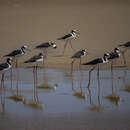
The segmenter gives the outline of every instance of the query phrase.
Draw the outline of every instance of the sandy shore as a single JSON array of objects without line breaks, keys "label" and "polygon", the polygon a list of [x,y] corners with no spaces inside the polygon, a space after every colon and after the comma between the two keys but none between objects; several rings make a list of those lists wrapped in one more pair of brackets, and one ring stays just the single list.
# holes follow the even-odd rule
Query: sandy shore
[{"label": "sandy shore", "polygon": [[[80,30],[80,37],[72,41],[73,46],[77,51],[85,47],[89,53],[87,57],[83,59],[83,63],[97,57],[101,57],[106,52],[111,52],[118,44],[126,42],[130,40],[129,37],[130,31],[129,27],[130,23],[130,19],[129,15],[130,9],[130,3],[127,1],[123,2],[123,1],[117,2],[113,1],[104,1],[100,0],[98,3],[95,1],[89,2],[91,1],[84,1],[80,3],[78,2],[71,1],[69,5],[66,1],[59,2],[58,0],[54,3],[49,2],[45,1],[37,1],[39,2],[31,1],[11,1],[5,0],[7,1],[1,1],[0,8],[0,49],[1,63],[4,59],[1,57],[15,49],[19,48],[23,45],[27,44],[32,51],[28,53],[20,59],[20,66],[24,66],[22,63],[23,61],[37,53],[41,51],[37,50],[32,49],[41,42],[52,41],[57,43],[58,49],[56,50],[49,50],[49,55],[46,63],[49,68],[70,68],[71,58],[70,58],[74,53],[69,46],[66,50],[64,57],[57,57],[62,53],[64,42],[55,40],[59,37],[67,33],[74,28]],[[126,55],[127,60],[130,55],[129,50]],[[127,64],[130,70],[130,63],[128,59]],[[78,68],[78,61],[77,63],[74,68]],[[117,63],[122,64],[121,60]]]}]

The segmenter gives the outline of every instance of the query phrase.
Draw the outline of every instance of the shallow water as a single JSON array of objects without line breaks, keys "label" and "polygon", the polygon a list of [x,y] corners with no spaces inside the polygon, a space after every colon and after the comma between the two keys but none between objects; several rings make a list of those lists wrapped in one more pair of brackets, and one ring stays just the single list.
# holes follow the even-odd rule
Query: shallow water
[{"label": "shallow water", "polygon": [[[4,113],[2,110],[2,104],[0,107],[0,130],[7,130],[9,129],[14,130],[35,129],[39,130],[44,129],[68,129],[72,130],[79,129],[101,129],[114,129],[112,130],[119,129],[130,129],[129,121],[130,119],[130,93],[125,91],[124,92],[125,87],[130,85],[130,71],[120,70],[121,71],[114,70],[114,78],[112,83],[111,71],[107,70],[100,70],[100,85],[98,84],[97,75],[97,71],[93,71],[91,76],[92,76],[91,84],[90,85],[90,90],[86,87],[88,83],[88,70],[81,70],[83,71],[74,70],[73,75],[74,76],[70,76],[70,70],[43,69],[38,69],[38,85],[47,84],[53,85],[58,84],[56,90],[50,89],[52,90],[44,89],[38,89],[38,97],[40,102],[43,102],[44,106],[43,109],[34,108],[23,104],[23,102],[17,102],[7,98],[11,95],[16,94],[16,70],[13,70],[13,87],[11,91],[10,86],[10,73],[8,72],[5,77],[5,85],[7,89],[6,93]],[[19,85],[19,94],[24,95],[28,101],[33,101],[33,87],[34,89],[33,80],[33,75],[32,68],[19,68],[20,75],[19,80],[20,78]],[[105,97],[113,93],[120,97],[120,99],[117,104],[115,101],[111,101]],[[82,98],[77,98],[74,94],[82,91],[86,95]],[[113,83],[113,91],[112,89],[112,85]]]}]

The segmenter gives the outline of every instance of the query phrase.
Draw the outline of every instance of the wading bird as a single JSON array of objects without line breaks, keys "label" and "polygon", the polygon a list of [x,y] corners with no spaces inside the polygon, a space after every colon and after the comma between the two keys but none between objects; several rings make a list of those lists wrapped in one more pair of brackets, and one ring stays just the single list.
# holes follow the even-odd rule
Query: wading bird
[{"label": "wading bird", "polygon": [[[0,72],[2,76],[1,81],[0,91],[1,97],[1,103],[4,109],[5,99],[6,89],[4,85],[4,78],[5,72],[11,68],[12,66],[12,58],[7,58],[7,59],[6,63],[4,63],[0,64]],[[3,96],[2,92],[4,89],[4,98],[2,98]],[[3,89],[3,90],[2,91],[2,89]]]},{"label": "wading bird", "polygon": [[41,52],[39,55],[34,56],[28,60],[23,63],[29,63],[34,64],[33,70],[34,80],[34,99],[37,103],[38,100],[37,89],[38,80],[37,71],[38,63],[43,61],[44,56],[43,55]]},{"label": "wading bird", "polygon": [[[26,52],[27,50],[30,51],[26,45],[25,45],[20,48],[22,49],[15,50],[8,54],[3,57],[10,57],[14,58],[15,61],[16,59],[15,63],[16,61],[16,65],[15,65],[17,72],[17,86],[16,84],[17,92],[17,96],[18,94],[18,85],[19,77],[18,64],[18,57],[19,57],[23,56]],[[12,68],[11,70],[11,80],[12,78]],[[12,86],[12,83],[11,84]]]},{"label": "wading bird", "polygon": [[62,54],[64,55],[65,50],[68,44],[69,43],[73,51],[75,51],[72,45],[71,40],[77,37],[77,34],[79,34],[77,30],[70,30],[72,31],[68,34],[62,37],[57,39],[58,40],[64,40],[65,42],[63,52]]},{"label": "wading bird", "polygon": [[71,58],[72,58],[71,67],[71,75],[73,71],[73,65],[76,59],[80,59],[79,65],[79,69],[80,71],[81,62],[81,58],[85,57],[87,54],[87,53],[86,49],[83,49],[79,51],[74,54]]},{"label": "wading bird", "polygon": [[127,42],[123,44],[120,44],[119,47],[123,47],[125,49],[121,52],[123,57],[124,63],[125,67],[126,66],[126,62],[125,53],[129,48],[130,50],[130,41]]},{"label": "wading bird", "polygon": [[103,58],[97,58],[89,62],[81,64],[84,65],[89,65],[94,66],[89,72],[89,77],[88,88],[90,86],[91,76],[91,72],[98,66],[97,76],[98,82],[99,84],[99,66],[102,64],[104,64],[108,62],[108,60],[109,54],[107,53],[105,53]]},{"label": "wading bird", "polygon": [[115,59],[118,59],[120,56],[120,49],[119,48],[115,48],[114,51],[114,52],[109,53],[108,61],[109,59],[111,62],[111,73],[112,85],[112,89],[113,87],[113,62],[117,60]]},{"label": "wading bird", "polygon": [[45,42],[47,43],[42,43],[34,48],[37,49],[43,49],[44,52],[47,57],[47,49],[49,49],[51,47],[55,49],[57,48],[57,47],[56,43],[50,42]]}]

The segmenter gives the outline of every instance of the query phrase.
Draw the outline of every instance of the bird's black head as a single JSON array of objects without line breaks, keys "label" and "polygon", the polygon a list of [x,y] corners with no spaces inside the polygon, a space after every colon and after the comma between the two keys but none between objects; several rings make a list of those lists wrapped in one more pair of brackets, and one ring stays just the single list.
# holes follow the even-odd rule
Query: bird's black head
[{"label": "bird's black head", "polygon": [[72,33],[76,33],[78,31],[76,29],[72,29],[71,32]]},{"label": "bird's black head", "polygon": [[105,53],[104,56],[105,58],[109,58],[110,56],[110,54],[109,53]]},{"label": "bird's black head", "polygon": [[27,50],[28,47],[25,45],[20,48],[23,50]]},{"label": "bird's black head", "polygon": [[86,49],[82,49],[81,51],[83,52],[87,52]]},{"label": "bird's black head", "polygon": [[39,53],[39,56],[43,56],[43,54],[41,53]]},{"label": "bird's black head", "polygon": [[7,63],[11,65],[12,62],[12,58],[7,58]]},{"label": "bird's black head", "polygon": [[56,43],[51,43],[51,45],[55,50],[57,47]]},{"label": "bird's black head", "polygon": [[119,53],[120,51],[120,49],[119,48],[115,48],[114,51],[114,52]]}]

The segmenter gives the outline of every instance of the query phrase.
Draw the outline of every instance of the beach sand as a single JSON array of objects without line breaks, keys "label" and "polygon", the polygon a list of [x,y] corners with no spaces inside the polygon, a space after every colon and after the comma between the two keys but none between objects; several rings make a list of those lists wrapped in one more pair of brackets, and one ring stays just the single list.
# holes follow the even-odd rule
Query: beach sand
[{"label": "beach sand", "polygon": [[[52,41],[57,43],[58,48],[55,50],[49,50],[48,58],[46,62],[46,66],[50,68],[70,68],[71,59],[70,57],[75,53],[71,49],[69,45],[67,48],[64,57],[60,57],[63,51],[64,41],[57,41],[56,39],[62,36],[67,33],[72,29],[78,29],[80,33],[80,36],[72,41],[73,46],[75,49],[77,51],[83,48],[86,48],[88,52],[88,56],[85,57],[82,62],[85,62],[97,57],[102,57],[105,52],[111,52],[119,44],[124,43],[130,40],[130,31],[129,27],[130,23],[130,16],[129,18],[130,10],[130,2],[126,0],[114,1],[107,1],[99,0],[98,2],[95,0],[91,1],[89,0],[85,1],[85,0],[77,2],[73,0],[69,1],[62,0],[50,1],[43,1],[37,0],[39,1],[31,0],[27,1],[13,0],[12,1],[6,0],[1,0],[0,3],[0,49],[1,63],[4,59],[1,57],[6,54],[7,54],[13,50],[19,48],[23,45],[28,45],[32,52],[28,52],[26,55],[19,59],[19,66],[24,66],[23,61],[37,53],[41,50],[34,50],[35,46],[43,42]],[[130,63],[128,57],[130,56],[130,52],[128,50],[126,54],[128,70],[130,67]],[[120,59],[118,63],[122,65],[123,61]],[[75,68],[78,68],[78,60],[76,66],[75,64]]]}]

